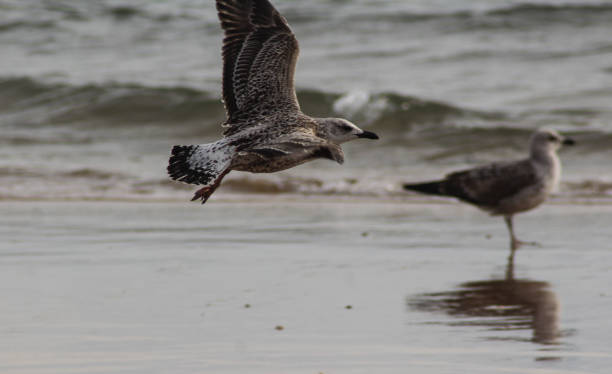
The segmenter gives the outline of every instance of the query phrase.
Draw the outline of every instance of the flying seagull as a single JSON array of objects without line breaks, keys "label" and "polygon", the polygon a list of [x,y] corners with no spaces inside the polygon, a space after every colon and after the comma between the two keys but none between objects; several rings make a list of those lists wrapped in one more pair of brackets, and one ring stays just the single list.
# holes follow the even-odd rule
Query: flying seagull
[{"label": "flying seagull", "polygon": [[340,144],[358,138],[379,139],[375,133],[363,130],[347,120],[339,118],[313,118],[301,112],[294,88],[294,72],[299,50],[298,43],[285,18],[266,0],[217,0],[216,5],[221,25],[225,33],[222,50],[223,60],[223,99],[227,115],[224,137],[214,143],[173,147],[167,170],[173,180],[205,186],[195,193],[192,201],[200,199],[204,204],[231,170],[259,173],[269,173],[287,169],[317,158],[325,158],[343,164],[344,158]]},{"label": "flying seagull", "polygon": [[443,180],[414,184],[404,184],[404,189],[429,194],[455,197],[462,201],[472,204],[492,215],[503,215],[510,234],[512,253],[523,244],[538,244],[531,242],[525,242],[518,240],[514,233],[513,226],[513,216],[518,213],[530,210],[543,203],[549,194],[558,185],[561,173],[561,164],[556,152],[562,145],[571,145],[575,144],[574,140],[564,137],[552,130],[539,130],[530,137],[530,156],[526,159],[515,161],[494,163],[449,174]]}]

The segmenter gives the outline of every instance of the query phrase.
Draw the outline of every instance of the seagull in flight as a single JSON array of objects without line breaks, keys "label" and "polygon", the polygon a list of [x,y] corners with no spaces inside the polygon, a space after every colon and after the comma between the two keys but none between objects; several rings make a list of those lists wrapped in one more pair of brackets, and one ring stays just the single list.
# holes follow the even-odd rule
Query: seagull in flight
[{"label": "seagull in flight", "polygon": [[213,143],[194,145],[176,145],[172,149],[167,170],[171,179],[181,182],[204,186],[195,193],[192,201],[199,200],[204,204],[220,184],[223,178],[232,170],[260,173],[270,173],[288,169],[318,158],[324,158],[343,164],[344,156],[340,144],[357,138],[379,139],[375,133],[363,130],[347,120],[339,118],[314,118],[302,113],[296,96],[294,84],[294,73],[299,51],[298,43],[287,21],[272,5],[268,0],[216,0],[217,11],[224,34],[222,51],[223,61],[223,100],[227,114],[224,137]]}]

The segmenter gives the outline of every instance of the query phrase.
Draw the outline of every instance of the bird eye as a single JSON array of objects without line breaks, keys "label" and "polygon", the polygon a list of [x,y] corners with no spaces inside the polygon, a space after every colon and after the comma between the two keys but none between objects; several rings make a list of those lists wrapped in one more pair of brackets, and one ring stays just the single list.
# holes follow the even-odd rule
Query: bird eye
[{"label": "bird eye", "polygon": [[347,132],[352,131],[352,127],[348,125],[342,125],[341,128],[342,130]]},{"label": "bird eye", "polygon": [[553,135],[549,135],[548,140],[552,142],[558,141],[560,139],[558,139],[554,136]]}]

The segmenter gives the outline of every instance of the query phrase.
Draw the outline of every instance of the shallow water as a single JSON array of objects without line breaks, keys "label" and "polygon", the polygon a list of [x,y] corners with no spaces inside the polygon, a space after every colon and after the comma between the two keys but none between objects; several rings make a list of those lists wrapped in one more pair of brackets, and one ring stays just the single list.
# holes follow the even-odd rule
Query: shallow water
[{"label": "shallow water", "polygon": [[[578,147],[562,151],[564,174],[562,192],[571,196],[612,197],[612,176],[609,165],[612,158],[612,1],[523,0],[305,1],[274,0],[274,4],[286,16],[300,42],[301,50],[295,81],[303,111],[316,116],[342,116],[382,136],[375,144],[364,141],[346,145],[346,164],[341,168],[330,162],[319,162],[294,169],[283,177],[247,179],[233,173],[227,177],[246,194],[272,186],[278,192],[350,195],[392,195],[404,181],[431,178],[466,166],[525,156],[527,139],[533,130],[546,125],[567,132],[578,140]],[[209,142],[219,137],[225,116],[221,102],[221,32],[212,0],[141,0],[126,2],[111,0],[0,0],[0,199],[177,199],[183,195],[166,182],[165,166],[172,145]]]},{"label": "shallow water", "polygon": [[542,248],[522,248],[516,254],[513,278],[507,281],[508,240],[503,222],[464,205],[371,200],[291,199],[274,198],[261,201],[212,202],[203,207],[186,203],[55,202],[0,202],[0,285],[3,306],[0,312],[0,371],[23,374],[84,372],[145,373],[320,373],[608,373],[612,362],[609,311],[612,307],[611,205],[549,204],[516,218],[517,233],[522,239],[542,242]]}]

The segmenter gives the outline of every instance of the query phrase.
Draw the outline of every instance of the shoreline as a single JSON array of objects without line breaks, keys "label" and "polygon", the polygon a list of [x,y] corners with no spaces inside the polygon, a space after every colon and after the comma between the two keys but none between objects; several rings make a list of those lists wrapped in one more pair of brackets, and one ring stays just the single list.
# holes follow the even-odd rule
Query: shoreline
[{"label": "shoreline", "polygon": [[[204,205],[241,203],[245,204],[280,203],[292,203],[299,204],[307,202],[314,203],[323,203],[340,204],[344,203],[375,204],[393,204],[402,203],[408,205],[456,205],[473,206],[467,203],[461,202],[451,197],[414,196],[371,196],[357,195],[343,196],[339,194],[252,194],[248,195],[242,194],[237,195],[225,194],[219,196],[214,196]],[[185,202],[195,205],[203,205],[188,200],[189,192],[185,198],[179,197],[172,198],[98,197],[55,197],[51,198],[37,197],[33,198],[17,197],[0,197],[0,203],[49,202],[68,202],[72,203],[103,202],[147,203],[172,204]],[[557,206],[570,205],[590,206],[597,205],[612,206],[612,196],[578,196],[556,195],[548,198],[546,202],[534,209],[540,209],[548,204]]]}]

